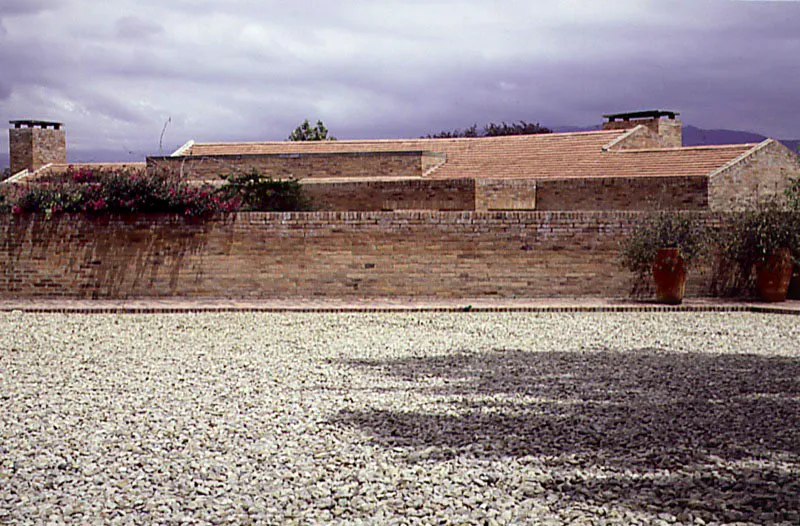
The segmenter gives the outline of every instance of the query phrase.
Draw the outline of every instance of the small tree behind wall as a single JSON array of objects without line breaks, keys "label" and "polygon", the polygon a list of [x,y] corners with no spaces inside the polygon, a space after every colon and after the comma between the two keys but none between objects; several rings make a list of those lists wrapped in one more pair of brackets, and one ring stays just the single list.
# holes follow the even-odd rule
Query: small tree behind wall
[{"label": "small tree behind wall", "polygon": [[289,141],[319,141],[336,140],[334,136],[329,136],[328,130],[320,119],[317,121],[316,125],[312,127],[307,119],[293,131],[288,138]]}]

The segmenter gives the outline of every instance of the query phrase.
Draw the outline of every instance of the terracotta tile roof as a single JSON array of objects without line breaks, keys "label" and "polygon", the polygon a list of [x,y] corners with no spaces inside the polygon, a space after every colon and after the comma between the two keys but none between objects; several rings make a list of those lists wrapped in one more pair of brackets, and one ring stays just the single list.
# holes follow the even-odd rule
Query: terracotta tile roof
[{"label": "terracotta tile roof", "polygon": [[[691,147],[666,149],[630,150],[609,151],[604,153],[601,160],[597,165],[597,176],[706,176],[745,153],[754,148],[756,144],[738,144],[734,145]],[[586,166],[587,171],[592,169]]]},{"label": "terracotta tile roof", "polygon": [[603,147],[625,134],[628,130],[609,130],[604,131],[460,139],[418,139],[306,142],[198,143],[191,146],[186,155],[220,155],[367,152],[420,150],[447,154],[447,162],[428,176],[435,179],[464,177],[485,178],[551,178],[576,177],[706,175],[750,149],[754,145],[741,145],[645,150],[604,151]]}]

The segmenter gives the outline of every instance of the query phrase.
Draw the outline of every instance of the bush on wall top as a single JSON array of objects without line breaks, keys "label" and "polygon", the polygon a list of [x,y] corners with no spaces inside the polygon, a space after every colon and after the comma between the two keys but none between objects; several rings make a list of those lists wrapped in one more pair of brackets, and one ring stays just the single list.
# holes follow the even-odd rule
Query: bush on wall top
[{"label": "bush on wall top", "polygon": [[300,185],[295,181],[274,181],[254,171],[244,176],[228,176],[221,188],[208,184],[198,185],[186,183],[177,173],[164,171],[137,172],[126,169],[108,170],[70,167],[66,173],[40,180],[33,184],[10,186],[5,197],[0,194],[0,211],[18,213],[43,213],[49,216],[59,213],[171,213],[194,217],[233,212],[243,209],[266,211],[290,211],[307,209],[308,205],[303,198]]}]

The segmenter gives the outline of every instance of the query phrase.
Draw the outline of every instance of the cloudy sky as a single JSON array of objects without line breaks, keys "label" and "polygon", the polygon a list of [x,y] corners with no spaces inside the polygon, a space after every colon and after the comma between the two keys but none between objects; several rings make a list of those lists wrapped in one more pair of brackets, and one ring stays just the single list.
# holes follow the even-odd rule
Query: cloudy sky
[{"label": "cloudy sky", "polygon": [[[0,0],[0,120],[47,119],[65,122],[70,150],[107,150],[126,160],[157,152],[166,122],[161,149],[169,151],[189,140],[283,140],[302,119],[322,119],[337,138],[413,137],[477,123],[524,120],[551,126],[598,124],[602,113],[654,108],[681,110],[684,123],[702,127],[746,130],[786,139],[800,137],[800,2],[712,0],[515,1],[511,0],[351,0],[347,1],[185,0]],[[1,140],[0,153],[8,151],[7,140]]]}]

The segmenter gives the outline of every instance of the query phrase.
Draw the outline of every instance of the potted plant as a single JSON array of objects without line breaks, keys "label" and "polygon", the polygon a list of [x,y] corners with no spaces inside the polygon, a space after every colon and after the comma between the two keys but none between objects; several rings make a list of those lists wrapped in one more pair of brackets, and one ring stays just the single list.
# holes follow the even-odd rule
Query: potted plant
[{"label": "potted plant", "polygon": [[722,255],[725,261],[735,264],[740,277],[744,283],[755,281],[755,285],[759,295],[763,300],[773,302],[786,300],[792,273],[793,261],[800,250],[800,211],[790,209],[785,202],[771,200],[730,216],[720,238]]},{"label": "potted plant", "polygon": [[671,211],[661,211],[648,217],[640,224],[636,226],[621,243],[621,262],[623,267],[633,272],[644,282],[648,274],[652,274],[655,285],[657,301],[664,303],[678,304],[682,302],[685,291],[686,269],[692,265],[699,257],[704,244],[704,228],[695,215]]}]

